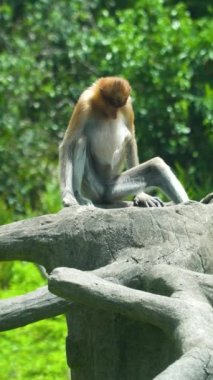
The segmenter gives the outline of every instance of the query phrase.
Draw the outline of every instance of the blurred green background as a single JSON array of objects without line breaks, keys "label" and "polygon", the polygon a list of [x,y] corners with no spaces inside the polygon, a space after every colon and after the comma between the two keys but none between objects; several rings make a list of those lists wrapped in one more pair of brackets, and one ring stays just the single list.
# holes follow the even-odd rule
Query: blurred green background
[{"label": "blurred green background", "polygon": [[[198,200],[213,189],[212,159],[213,155],[213,25],[211,0],[187,0],[183,1],[167,0],[107,0],[94,0],[90,2],[83,0],[7,0],[0,2],[0,205],[0,224],[28,217],[57,211],[61,208],[58,181],[58,146],[69,120],[72,109],[81,92],[100,76],[121,75],[129,80],[133,90],[132,94],[136,120],[136,131],[140,158],[140,162],[157,155],[162,157],[175,171],[191,197]],[[0,380],[12,379],[17,380],[37,379],[42,380],[67,379],[64,344],[66,331],[64,318],[60,317],[1,334],[0,345]],[[7,297],[34,289],[45,282],[35,266],[25,263],[0,263],[0,297]]]}]

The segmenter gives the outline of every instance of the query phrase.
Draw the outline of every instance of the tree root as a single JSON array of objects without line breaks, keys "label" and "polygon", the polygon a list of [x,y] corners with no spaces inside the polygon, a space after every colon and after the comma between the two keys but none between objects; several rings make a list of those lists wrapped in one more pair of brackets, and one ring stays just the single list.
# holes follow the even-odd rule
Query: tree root
[{"label": "tree root", "polygon": [[49,284],[50,291],[64,298],[95,308],[118,313],[135,320],[152,324],[160,328],[173,339],[180,358],[154,379],[161,380],[193,380],[213,379],[213,313],[211,304],[213,291],[213,276],[202,274],[163,264],[157,265],[142,276],[142,285],[146,292],[133,289],[101,279],[92,273],[86,273],[75,269],[61,268],[55,269],[50,277]]}]

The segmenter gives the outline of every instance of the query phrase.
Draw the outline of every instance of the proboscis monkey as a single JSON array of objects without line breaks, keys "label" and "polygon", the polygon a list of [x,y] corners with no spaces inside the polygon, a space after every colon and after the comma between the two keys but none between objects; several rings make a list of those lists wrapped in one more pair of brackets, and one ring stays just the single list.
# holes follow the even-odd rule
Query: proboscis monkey
[{"label": "proboscis monkey", "polygon": [[[175,203],[188,202],[188,197],[182,185],[165,162],[159,157],[153,158],[143,164],[139,164],[135,137],[134,116],[130,95],[130,86],[127,80],[117,77],[107,77],[99,79],[90,87],[84,91],[77,102],[60,148],[60,170],[62,199],[65,206],[70,206],[74,204],[89,205],[97,203],[111,202],[129,195],[135,195],[134,204],[139,206],[150,207],[164,206],[160,199],[142,192],[148,189],[158,187]],[[123,171],[126,164],[127,170]]]}]

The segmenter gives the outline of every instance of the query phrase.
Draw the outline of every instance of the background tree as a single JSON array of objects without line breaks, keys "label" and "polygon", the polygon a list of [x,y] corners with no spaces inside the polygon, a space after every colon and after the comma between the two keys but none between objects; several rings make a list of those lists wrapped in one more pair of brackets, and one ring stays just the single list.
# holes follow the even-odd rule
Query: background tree
[{"label": "background tree", "polygon": [[121,75],[129,79],[132,84],[140,159],[144,160],[159,154],[170,164],[176,167],[186,186],[194,198],[200,198],[201,193],[207,193],[212,184],[211,163],[213,143],[212,125],[213,127],[212,104],[213,97],[211,64],[213,25],[206,6],[205,17],[193,19],[187,8],[189,3],[165,4],[160,0],[156,1],[137,0],[130,6],[129,2],[110,2],[108,8],[104,8],[103,2],[96,0],[90,6],[79,0],[69,2],[62,0],[54,3],[49,0],[34,1],[4,1],[0,7],[1,23],[0,91],[1,103],[1,127],[0,158],[1,162],[0,187],[1,198],[16,214],[25,213],[28,207],[34,210],[41,207],[41,194],[53,183],[57,181],[57,168],[58,146],[70,117],[71,109],[82,90],[98,77],[105,75]]},{"label": "background tree", "polygon": [[[111,1],[96,0],[89,2],[78,0],[53,2],[49,0],[3,0],[0,5],[0,160],[0,223],[4,223],[27,216],[56,211],[61,207],[58,186],[58,146],[67,125],[73,107],[80,93],[98,77],[105,75],[121,75],[127,78],[132,86],[140,160],[142,161],[159,154],[174,168],[192,198],[198,199],[212,190],[213,181],[212,172],[213,133],[212,44],[213,27],[211,1],[139,0]],[[10,288],[12,294],[29,290],[42,281],[35,268],[19,264],[1,263],[0,272],[0,283],[4,290]],[[1,337],[4,344],[1,357],[0,374],[5,374],[6,379],[13,374],[13,378],[24,380],[34,376],[40,380],[40,362],[36,374],[31,373],[28,367],[25,375],[21,363],[17,362],[16,371],[8,367],[7,358],[7,353],[12,345],[15,354],[18,344],[6,334]],[[44,333],[41,327],[34,327],[33,333],[18,331],[16,337],[22,340],[35,333],[45,345]],[[54,322],[53,332],[61,336],[64,332]],[[63,376],[52,367],[50,378]],[[57,347],[53,347],[53,340],[51,335],[50,340],[53,350],[58,355]],[[33,349],[32,343],[25,344]]]}]

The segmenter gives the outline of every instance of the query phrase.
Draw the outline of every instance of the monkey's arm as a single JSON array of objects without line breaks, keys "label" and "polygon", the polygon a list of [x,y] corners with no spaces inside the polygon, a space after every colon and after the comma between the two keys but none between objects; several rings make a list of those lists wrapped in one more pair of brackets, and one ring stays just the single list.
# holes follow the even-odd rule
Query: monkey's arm
[{"label": "monkey's arm", "polygon": [[77,202],[74,196],[73,185],[73,161],[72,159],[74,147],[74,141],[69,141],[71,142],[64,140],[60,146],[59,150],[60,172],[60,183],[61,189],[62,199],[64,206],[70,206],[76,204],[77,204]]},{"label": "monkey's arm", "polygon": [[126,147],[126,151],[127,167],[129,169],[138,165],[139,163],[137,147],[137,144],[134,136],[130,136],[132,137],[128,140]]},{"label": "monkey's arm", "polygon": [[[84,171],[85,159],[84,149],[82,143],[85,140],[81,140],[87,115],[86,109],[82,109],[81,101],[79,101],[76,106],[74,110],[73,114],[61,145],[59,149],[60,175],[60,183],[61,187],[62,199],[64,206],[70,206],[78,203],[76,197],[75,192],[80,194],[81,183]],[[81,159],[81,151],[83,155]],[[79,169],[79,177],[77,175]]]},{"label": "monkey's arm", "polygon": [[125,123],[130,133],[130,135],[128,138],[126,145],[126,153],[127,169],[129,169],[138,165],[139,164],[138,153],[137,145],[135,137],[135,136],[134,114],[131,102],[131,98],[129,96],[127,103],[123,109],[124,110],[122,110],[125,121]]}]

